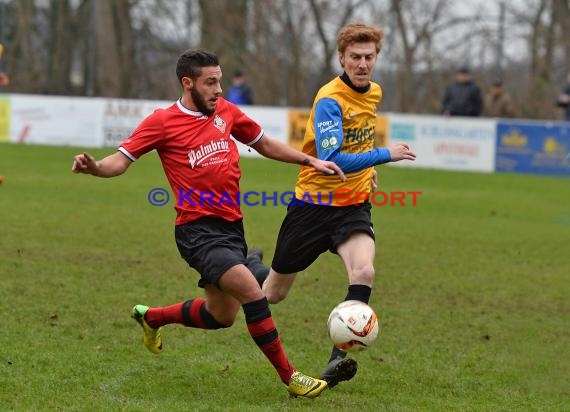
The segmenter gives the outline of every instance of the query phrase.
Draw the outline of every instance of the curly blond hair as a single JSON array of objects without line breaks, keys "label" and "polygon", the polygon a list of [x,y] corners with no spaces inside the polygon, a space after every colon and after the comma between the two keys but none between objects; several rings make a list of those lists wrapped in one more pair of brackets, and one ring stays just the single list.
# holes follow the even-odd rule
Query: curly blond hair
[{"label": "curly blond hair", "polygon": [[337,45],[339,53],[343,53],[350,44],[355,43],[373,42],[376,46],[376,52],[379,53],[382,46],[382,40],[384,36],[384,32],[380,27],[368,26],[361,22],[351,22],[342,28],[339,33],[337,39]]}]

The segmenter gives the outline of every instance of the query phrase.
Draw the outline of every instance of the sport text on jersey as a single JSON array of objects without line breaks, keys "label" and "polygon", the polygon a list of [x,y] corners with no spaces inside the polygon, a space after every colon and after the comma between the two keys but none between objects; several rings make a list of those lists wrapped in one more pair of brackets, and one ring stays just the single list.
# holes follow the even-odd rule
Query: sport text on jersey
[{"label": "sport text on jersey", "polygon": [[339,130],[339,123],[338,121],[334,122],[331,120],[327,120],[329,121],[323,121],[318,123],[317,126],[319,130],[320,133],[333,132],[338,132]]}]

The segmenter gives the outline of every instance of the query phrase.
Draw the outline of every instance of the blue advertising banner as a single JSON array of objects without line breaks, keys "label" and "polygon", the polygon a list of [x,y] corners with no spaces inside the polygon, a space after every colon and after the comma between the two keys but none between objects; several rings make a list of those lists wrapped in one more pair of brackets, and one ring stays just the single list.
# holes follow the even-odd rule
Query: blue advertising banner
[{"label": "blue advertising banner", "polygon": [[553,175],[570,176],[570,123],[545,124],[540,123],[505,121],[498,121],[497,126],[496,171]]}]

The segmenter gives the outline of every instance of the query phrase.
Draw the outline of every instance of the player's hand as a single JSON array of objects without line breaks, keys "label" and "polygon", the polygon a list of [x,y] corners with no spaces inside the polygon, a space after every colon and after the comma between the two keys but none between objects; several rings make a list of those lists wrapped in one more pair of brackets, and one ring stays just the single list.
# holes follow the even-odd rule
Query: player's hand
[{"label": "player's hand", "polygon": [[402,160],[415,160],[416,156],[410,149],[409,145],[405,143],[394,143],[396,144],[391,144],[388,148],[390,152],[391,162],[394,162]]},{"label": "player's hand", "polygon": [[328,175],[337,174],[340,178],[342,182],[346,182],[346,177],[343,172],[340,168],[336,163],[329,161],[325,161],[315,158],[312,162],[312,167],[318,171]]},{"label": "player's hand", "polygon": [[72,167],[72,173],[78,173],[91,174],[96,176],[98,173],[98,166],[96,161],[94,157],[85,152],[75,156],[74,161]]},{"label": "player's hand", "polygon": [[378,187],[377,172],[374,168],[373,171],[371,179],[371,185],[372,191],[375,191]]}]

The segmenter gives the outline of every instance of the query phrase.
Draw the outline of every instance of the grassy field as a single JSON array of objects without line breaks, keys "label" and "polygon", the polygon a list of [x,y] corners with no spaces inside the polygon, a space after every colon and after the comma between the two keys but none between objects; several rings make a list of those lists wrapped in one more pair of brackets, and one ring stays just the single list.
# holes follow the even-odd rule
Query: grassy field
[{"label": "grassy field", "polygon": [[[234,328],[213,332],[170,326],[164,330],[164,353],[156,357],[143,348],[141,330],[128,315],[133,304],[164,305],[202,294],[196,284],[197,276],[179,256],[173,238],[174,206],[151,207],[146,196],[153,187],[168,187],[155,153],[134,164],[125,176],[106,180],[70,173],[72,157],[81,149],[0,144],[0,175],[6,176],[0,194],[0,410],[131,411],[514,411],[570,411],[570,179],[504,174],[488,175],[381,167],[380,186],[385,191],[422,190],[417,206],[374,207],[373,214],[377,236],[377,279],[371,302],[381,320],[381,335],[375,346],[357,356],[361,367],[354,380],[334,388],[315,400],[289,399],[284,386],[247,334],[241,312]],[[326,319],[331,308],[345,297],[346,278],[338,257],[328,254],[300,276],[288,300],[271,307],[287,351],[297,368],[318,375],[328,358],[330,346],[326,332]],[[296,167],[263,160],[243,159],[242,190],[288,191],[294,186]],[[244,207],[248,244],[263,247],[270,259],[285,207]],[[111,151],[91,150],[98,158]]]}]

